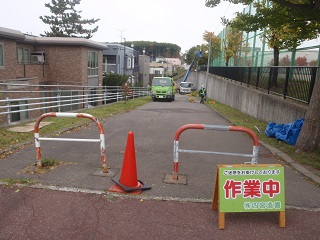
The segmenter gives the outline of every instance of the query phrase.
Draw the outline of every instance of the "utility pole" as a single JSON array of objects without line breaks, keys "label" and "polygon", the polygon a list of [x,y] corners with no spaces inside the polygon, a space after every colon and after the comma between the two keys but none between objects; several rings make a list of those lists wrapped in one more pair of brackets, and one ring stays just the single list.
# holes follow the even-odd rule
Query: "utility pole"
[{"label": "utility pole", "polygon": [[[119,57],[117,57],[117,63],[118,73],[121,74],[121,70],[122,68],[123,70],[123,73],[122,74],[124,74],[125,66],[124,68],[125,58],[125,53],[123,54],[124,60],[121,59],[122,55],[121,53],[123,49],[122,48],[122,43],[124,38],[123,37],[123,32],[127,30],[123,29],[118,29],[116,30],[120,31],[120,42],[119,46],[120,45],[118,49],[119,53]],[[123,69],[122,67],[121,66],[121,62],[123,62]],[[125,49],[124,50],[125,52]]]},{"label": "utility pole", "polygon": [[126,65],[126,57],[125,59],[126,45],[125,47],[126,38],[122,38],[124,39],[124,46],[123,44],[124,48],[123,65],[123,75],[125,75]]},{"label": "utility pole", "polygon": [[[123,70],[122,74],[125,75],[125,45],[122,46],[124,46],[123,61]],[[120,47],[122,44],[123,40],[124,38],[124,43],[125,42],[125,38],[124,37],[123,39],[123,34],[122,33],[127,30],[123,29],[121,31],[120,29],[121,35],[120,36],[121,40]],[[121,47],[120,48],[121,50]]]},{"label": "utility pole", "polygon": [[126,31],[124,28],[123,30],[119,30],[121,33],[120,37],[121,39],[121,44],[122,42],[123,37],[122,32]]}]

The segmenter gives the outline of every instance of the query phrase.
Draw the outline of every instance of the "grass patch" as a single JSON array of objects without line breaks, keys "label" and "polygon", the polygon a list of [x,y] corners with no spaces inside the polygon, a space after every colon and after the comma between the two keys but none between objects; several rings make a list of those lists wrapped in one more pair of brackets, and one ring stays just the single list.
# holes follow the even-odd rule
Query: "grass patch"
[{"label": "grass patch", "polygon": [[23,173],[34,174],[43,174],[48,172],[62,165],[72,164],[76,164],[74,163],[68,162],[64,162],[51,158],[45,158],[41,160],[42,164],[42,168],[40,169],[37,168],[37,164],[36,162],[31,165],[26,167],[23,169]]},{"label": "grass patch", "polygon": [[[41,162],[43,167],[46,168],[54,167],[55,166],[60,165],[60,162],[57,160],[50,158],[43,158]],[[33,164],[36,166],[37,164],[38,163]]]},{"label": "grass patch", "polygon": [[[145,104],[146,103],[152,101],[150,96],[140,98],[132,99],[126,102],[121,102],[110,104],[105,105],[90,109],[83,109],[78,111],[78,112],[91,114],[99,120],[110,117],[116,114],[121,113],[127,112]],[[43,121],[49,121],[53,123],[40,129],[40,136],[48,135],[58,133],[65,131],[62,129],[69,129],[75,127],[79,127],[79,125],[83,125],[88,124],[91,122],[89,119],[79,118],[58,118],[54,117],[50,118],[47,118]],[[24,142],[31,141],[34,137],[34,132],[21,133],[17,132],[13,132],[8,130],[11,126],[9,127],[4,127],[0,128],[0,135],[2,136],[0,139],[0,151],[10,147]],[[4,158],[7,154],[2,154],[0,158]]]},{"label": "grass patch", "polygon": [[31,185],[36,183],[38,182],[34,180],[24,179],[23,178],[19,179],[6,178],[4,179],[0,179],[0,182],[5,182],[6,184],[6,186],[12,186],[16,184],[22,184]]},{"label": "grass patch", "polygon": [[34,163],[33,166],[29,167],[28,166],[25,170],[24,168],[24,172],[34,174],[43,174],[48,172],[56,168],[61,165],[64,165],[65,163],[52,158],[45,158],[41,160],[42,166],[42,168],[40,169],[37,168],[37,163]]},{"label": "grass patch", "polygon": [[[295,153],[295,147],[286,143],[277,140],[277,139],[266,136],[264,132],[268,123],[264,121],[258,120],[255,118],[240,111],[210,99],[207,99],[207,103],[211,108],[215,110],[229,120],[229,121],[238,126],[242,126],[250,129],[254,131],[257,135],[259,139],[268,144],[278,149],[286,154],[296,161],[306,166],[313,168],[318,171],[320,171],[320,151],[316,151],[308,153]],[[258,128],[260,131],[259,133]]]}]

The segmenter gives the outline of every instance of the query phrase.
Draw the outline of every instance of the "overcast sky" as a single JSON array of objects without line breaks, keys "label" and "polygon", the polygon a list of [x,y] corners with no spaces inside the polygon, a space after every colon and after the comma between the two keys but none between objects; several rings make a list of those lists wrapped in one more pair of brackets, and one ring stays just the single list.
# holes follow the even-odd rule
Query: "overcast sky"
[{"label": "overcast sky", "polygon": [[[221,21],[221,17],[225,16],[230,19],[234,17],[234,13],[243,9],[244,5],[234,5],[227,2],[222,2],[217,8],[209,8],[205,7],[205,0],[102,0],[81,0],[80,4],[76,6],[76,10],[82,11],[81,15],[83,19],[101,19],[97,23],[99,29],[93,36],[92,40],[100,42],[121,42],[121,32],[123,37],[128,41],[148,41],[165,42],[175,44],[181,47],[183,52],[194,46],[204,43],[202,39],[202,35],[206,30],[215,32],[216,36],[223,28]],[[39,16],[51,15],[49,9],[43,5],[46,3],[51,3],[51,0],[9,0],[2,1],[0,11],[0,26],[17,30],[38,36],[49,30],[49,26],[43,23]]]}]

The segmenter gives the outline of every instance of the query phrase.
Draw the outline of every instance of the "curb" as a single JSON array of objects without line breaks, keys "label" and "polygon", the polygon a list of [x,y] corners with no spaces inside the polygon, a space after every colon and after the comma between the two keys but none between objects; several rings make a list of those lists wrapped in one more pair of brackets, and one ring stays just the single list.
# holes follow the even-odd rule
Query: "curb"
[{"label": "curb", "polygon": [[[44,185],[39,183],[34,185],[22,184],[13,184],[13,186],[20,187],[28,187],[34,189],[38,189],[55,191],[68,192],[79,193],[90,194],[94,194],[109,197],[114,197],[122,199],[137,199],[141,201],[143,200],[164,201],[182,202],[201,203],[206,203],[211,204],[213,199],[190,198],[167,197],[150,196],[142,195],[133,195],[120,193],[116,193],[105,191],[92,190],[83,188],[78,188],[62,187],[51,185]],[[292,209],[296,210],[309,211],[320,212],[320,208],[313,208],[299,207],[286,204],[286,209]],[[0,182],[0,186],[8,184],[5,182]]]},{"label": "curb", "polygon": [[309,178],[318,185],[320,185],[320,177],[316,175],[298,163],[291,158],[287,155],[276,148],[273,147],[267,144],[260,140],[259,141],[261,144],[262,145],[270,150],[274,156],[276,156],[280,158],[284,161],[289,165],[299,172],[305,176]]}]

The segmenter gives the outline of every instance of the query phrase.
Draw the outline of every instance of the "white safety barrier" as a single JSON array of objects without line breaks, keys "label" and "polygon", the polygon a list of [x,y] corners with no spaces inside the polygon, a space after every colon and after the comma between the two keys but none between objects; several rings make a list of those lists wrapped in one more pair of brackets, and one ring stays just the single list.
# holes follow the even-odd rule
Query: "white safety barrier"
[{"label": "white safety barrier", "polygon": [[[102,172],[104,173],[108,173],[108,171],[106,163],[106,158],[105,141],[104,130],[102,124],[96,118],[89,114],[83,113],[66,113],[50,112],[52,113],[47,113],[40,116],[37,120],[34,127],[34,134],[36,151],[37,159],[37,166],[38,168],[42,168],[42,159],[40,145],[40,141],[65,141],[86,142],[100,142],[100,149],[102,168]],[[95,122],[99,129],[100,134],[100,138],[98,139],[85,139],[63,138],[52,138],[40,137],[39,134],[39,127],[40,123],[43,119],[49,117],[68,117],[75,118],[73,117],[82,118],[87,118]]]}]

